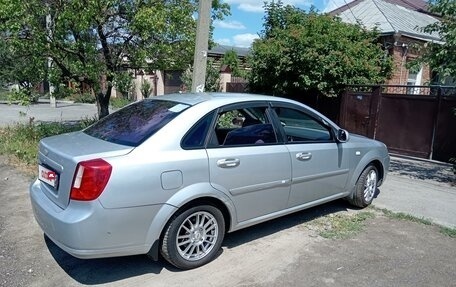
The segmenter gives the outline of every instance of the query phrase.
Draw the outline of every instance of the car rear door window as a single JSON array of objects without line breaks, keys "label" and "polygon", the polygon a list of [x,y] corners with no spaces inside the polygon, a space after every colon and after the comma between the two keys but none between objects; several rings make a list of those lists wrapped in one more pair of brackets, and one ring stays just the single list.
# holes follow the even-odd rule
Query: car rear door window
[{"label": "car rear door window", "polygon": [[136,147],[159,130],[183,111],[189,107],[189,105],[172,101],[156,100],[143,100],[127,106],[107,116],[88,128],[83,132],[94,137],[114,143]]}]

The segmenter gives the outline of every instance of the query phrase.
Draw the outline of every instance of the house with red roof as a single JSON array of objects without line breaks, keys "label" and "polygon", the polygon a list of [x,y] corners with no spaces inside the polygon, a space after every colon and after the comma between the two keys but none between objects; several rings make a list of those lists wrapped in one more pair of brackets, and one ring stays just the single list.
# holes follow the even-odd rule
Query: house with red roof
[{"label": "house with red roof", "polygon": [[437,82],[437,75],[433,74],[429,66],[425,65],[410,67],[410,63],[419,56],[421,48],[430,42],[438,43],[442,43],[438,33],[427,33],[423,31],[424,27],[439,21],[438,16],[431,14],[428,10],[427,2],[420,0],[355,0],[328,13],[339,16],[343,22],[356,24],[357,22],[368,29],[378,29],[380,36],[379,40],[386,52],[393,57],[395,67],[392,78],[385,84],[394,85],[408,85],[412,86],[427,85]]}]

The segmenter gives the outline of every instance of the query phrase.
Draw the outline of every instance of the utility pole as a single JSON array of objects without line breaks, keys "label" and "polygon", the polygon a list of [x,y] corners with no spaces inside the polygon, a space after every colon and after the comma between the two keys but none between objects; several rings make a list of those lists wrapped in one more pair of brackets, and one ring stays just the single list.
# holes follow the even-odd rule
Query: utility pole
[{"label": "utility pole", "polygon": [[206,71],[207,59],[208,43],[209,39],[210,15],[212,0],[199,0],[198,18],[194,58],[192,81],[192,86],[191,91],[195,93],[196,92],[204,92],[205,86]]},{"label": "utility pole", "polygon": [[[57,104],[56,99],[54,95],[54,88],[49,78],[49,74],[52,67],[52,58],[48,56],[47,63],[48,80],[49,90],[50,102],[50,106],[56,108]],[[48,9],[48,13],[46,16],[46,27],[48,35],[48,46],[52,40],[52,22],[50,8],[50,6],[47,2],[46,5]]]}]

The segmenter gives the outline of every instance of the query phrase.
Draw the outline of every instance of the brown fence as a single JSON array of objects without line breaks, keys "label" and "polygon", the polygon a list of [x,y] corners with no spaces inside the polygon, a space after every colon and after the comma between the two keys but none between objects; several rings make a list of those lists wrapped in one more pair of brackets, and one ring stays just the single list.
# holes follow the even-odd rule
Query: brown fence
[{"label": "brown fence", "polygon": [[232,76],[231,78],[231,82],[227,82],[226,85],[226,91],[228,92],[239,93],[243,93],[248,92],[248,83],[247,79],[240,77],[236,77]]},{"label": "brown fence", "polygon": [[456,156],[456,116],[453,112],[456,108],[456,87],[426,86],[350,86],[342,96],[339,119],[340,125],[351,132],[359,134],[382,141],[386,144],[391,152],[442,161],[447,161],[451,158]]},{"label": "brown fence", "polygon": [[227,83],[226,84],[226,90],[227,92],[238,93],[243,93],[248,92],[248,83],[241,83],[229,82]]}]

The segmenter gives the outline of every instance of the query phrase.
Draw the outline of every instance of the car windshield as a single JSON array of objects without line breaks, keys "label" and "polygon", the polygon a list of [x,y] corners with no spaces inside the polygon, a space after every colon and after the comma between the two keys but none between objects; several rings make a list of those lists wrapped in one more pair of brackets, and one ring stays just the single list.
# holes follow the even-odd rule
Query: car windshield
[{"label": "car windshield", "polygon": [[111,142],[136,147],[159,130],[183,111],[189,107],[189,105],[176,102],[161,100],[144,100],[132,104],[118,111],[107,116],[88,128],[84,130],[84,133],[97,138]]}]

